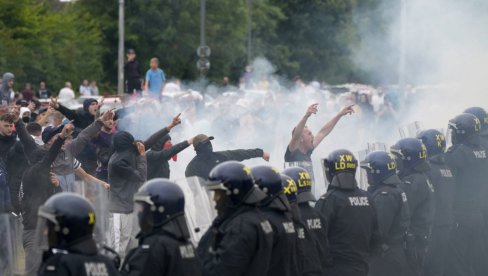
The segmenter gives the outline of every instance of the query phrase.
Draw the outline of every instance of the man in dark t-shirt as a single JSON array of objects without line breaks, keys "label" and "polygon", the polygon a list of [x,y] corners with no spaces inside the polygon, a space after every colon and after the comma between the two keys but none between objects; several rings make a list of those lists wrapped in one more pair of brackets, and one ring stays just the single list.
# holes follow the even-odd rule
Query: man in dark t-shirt
[{"label": "man in dark t-shirt", "polygon": [[322,127],[315,137],[306,125],[307,120],[312,114],[316,114],[318,110],[318,102],[309,106],[304,116],[299,122],[292,132],[292,138],[287,148],[285,155],[285,162],[299,162],[306,161],[311,162],[311,155],[313,151],[332,130],[341,118],[346,115],[354,112],[353,105],[346,106],[340,111],[329,121]]}]

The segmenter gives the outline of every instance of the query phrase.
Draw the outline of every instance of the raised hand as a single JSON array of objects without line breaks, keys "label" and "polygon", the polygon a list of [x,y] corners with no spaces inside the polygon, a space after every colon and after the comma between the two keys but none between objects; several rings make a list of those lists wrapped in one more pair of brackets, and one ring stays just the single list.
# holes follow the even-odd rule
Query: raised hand
[{"label": "raised hand", "polygon": [[137,142],[134,142],[134,146],[135,145],[140,156],[145,156],[145,147],[143,143],[139,141],[135,141]]},{"label": "raised hand", "polygon": [[312,114],[316,114],[318,110],[318,103],[315,103],[313,104],[308,107],[305,115],[308,117],[312,115]]},{"label": "raised hand", "polygon": [[72,134],[74,130],[74,125],[70,123],[69,123],[65,125],[61,133],[61,135],[63,138],[67,138],[72,135]]},{"label": "raised hand", "polygon": [[51,99],[51,103],[50,101],[49,106],[55,109],[58,109],[59,107],[58,98],[56,97],[52,97]]},{"label": "raised hand", "polygon": [[345,106],[339,113],[340,116],[343,116],[354,113],[355,112],[353,107],[356,105],[353,104],[351,105]]},{"label": "raised hand", "polygon": [[181,124],[181,117],[180,119],[181,113],[180,113],[178,114],[173,118],[171,123],[170,124],[169,126],[168,124],[168,129],[171,129],[180,124]]},{"label": "raised hand", "polygon": [[105,122],[109,121],[113,119],[115,115],[114,111],[113,110],[115,109],[111,109],[111,110],[106,111],[101,118],[102,121]]}]

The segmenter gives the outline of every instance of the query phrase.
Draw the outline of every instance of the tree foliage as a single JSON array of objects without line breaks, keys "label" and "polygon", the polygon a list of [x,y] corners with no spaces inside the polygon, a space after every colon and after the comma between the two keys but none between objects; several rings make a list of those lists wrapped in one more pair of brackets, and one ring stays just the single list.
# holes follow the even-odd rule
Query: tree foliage
[{"label": "tree foliage", "polygon": [[36,84],[41,81],[46,81],[51,89],[59,89],[67,81],[71,81],[76,85],[86,78],[96,80],[101,79],[103,75],[103,65],[100,59],[104,52],[101,46],[102,34],[98,27],[100,22],[86,14],[81,13],[71,5],[59,6],[49,1],[43,2],[32,0],[1,0],[0,5],[0,54],[0,72],[9,71],[16,74],[17,84],[16,89],[24,88],[18,83],[31,82]]},{"label": "tree foliage", "polygon": [[[395,42],[383,39],[391,30],[387,23],[396,13],[397,4],[389,4],[397,1],[375,0],[207,0],[206,41],[212,50],[210,58],[211,68],[207,77],[212,81],[220,81],[223,76],[229,76],[237,82],[247,62],[248,27],[252,28],[252,57],[264,56],[276,66],[278,73],[289,78],[299,75],[306,80],[318,80],[332,83],[382,81],[378,74],[372,75],[367,71],[379,72],[391,80],[395,77],[393,68],[398,61],[393,57],[383,58],[377,49],[387,49],[394,52]],[[80,0],[70,4],[61,4],[56,0],[1,0],[0,8],[0,70],[14,72],[20,81],[38,82],[43,79],[56,88],[61,87],[64,81],[71,81],[77,84],[84,78],[101,80],[114,90],[117,81],[118,1]],[[196,50],[200,43],[200,0],[125,0],[125,48],[135,48],[143,71],[147,70],[150,57],[158,57],[164,70],[168,76],[190,81],[198,78]],[[393,11],[385,16],[377,16],[386,7]]]}]

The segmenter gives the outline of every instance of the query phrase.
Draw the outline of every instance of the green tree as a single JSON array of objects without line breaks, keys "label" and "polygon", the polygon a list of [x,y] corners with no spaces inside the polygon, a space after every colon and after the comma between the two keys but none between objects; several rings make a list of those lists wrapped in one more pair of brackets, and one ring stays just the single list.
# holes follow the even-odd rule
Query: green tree
[{"label": "green tree", "polygon": [[[154,56],[158,57],[161,62],[161,66],[169,77],[174,77],[186,80],[193,80],[198,78],[196,49],[199,45],[200,17],[200,0],[194,0],[178,1],[174,0],[126,0],[125,27],[125,48],[135,48],[142,71],[148,70],[149,64],[149,59]],[[236,80],[240,75],[246,62],[246,46],[248,19],[247,0],[208,0],[207,5],[206,28],[206,40],[213,52],[210,58],[211,69],[208,73],[208,78],[213,81],[219,81],[225,74]],[[103,61],[106,80],[116,84],[118,27],[118,8],[115,1],[84,0],[75,4],[98,20],[105,38],[103,47],[108,50],[104,56]],[[281,12],[266,0],[255,0],[253,27],[259,32],[268,35],[273,34],[278,21],[284,18]],[[257,49],[256,54],[267,53]]]},{"label": "green tree", "polygon": [[[53,5],[50,1],[43,2],[32,0],[2,0],[0,4],[0,50],[2,54],[0,61],[0,68],[2,72],[10,71],[16,75],[17,83],[31,82],[36,84],[41,81],[46,81],[51,89],[56,90],[62,87],[65,81],[71,81],[76,85],[84,79],[99,80],[103,76],[101,57],[104,51],[101,45],[102,35],[98,27],[98,22],[86,14],[80,12],[71,5]],[[17,90],[22,89],[22,85],[17,84]]]}]

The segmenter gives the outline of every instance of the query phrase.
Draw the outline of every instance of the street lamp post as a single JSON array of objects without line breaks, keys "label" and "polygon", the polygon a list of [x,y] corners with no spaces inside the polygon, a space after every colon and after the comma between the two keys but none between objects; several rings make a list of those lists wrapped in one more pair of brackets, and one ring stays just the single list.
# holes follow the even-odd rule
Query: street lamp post
[{"label": "street lamp post", "polygon": [[205,36],[205,28],[206,6],[206,0],[201,0],[200,3],[200,45],[197,50],[197,55],[199,59],[197,62],[197,67],[200,73],[200,76],[202,80],[210,67],[210,63],[208,59],[211,53],[210,48],[206,45]]},{"label": "street lamp post", "polygon": [[252,0],[247,0],[248,10],[248,21],[247,48],[247,60],[248,64],[251,64],[252,54]]},{"label": "street lamp post", "polygon": [[400,3],[400,45],[399,52],[398,75],[398,82],[400,89],[404,88],[406,80],[405,78],[406,70],[406,59],[407,37],[407,0],[401,0]]},{"label": "street lamp post", "polygon": [[124,0],[119,0],[119,27],[118,60],[118,72],[117,91],[119,96],[122,96],[124,93],[124,39],[124,32],[125,34],[124,25]]}]

